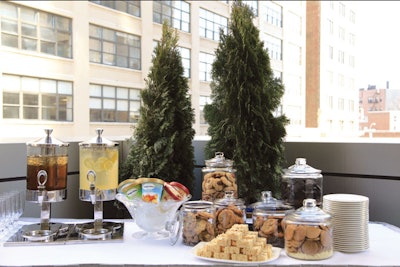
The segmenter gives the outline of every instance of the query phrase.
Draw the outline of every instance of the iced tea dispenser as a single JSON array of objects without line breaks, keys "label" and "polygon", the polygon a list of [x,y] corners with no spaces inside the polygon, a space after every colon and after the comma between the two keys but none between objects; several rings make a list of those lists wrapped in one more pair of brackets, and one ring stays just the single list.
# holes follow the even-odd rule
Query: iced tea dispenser
[{"label": "iced tea dispenser", "polygon": [[27,143],[27,179],[26,201],[37,203],[41,206],[41,218],[40,229],[27,233],[24,237],[29,239],[33,236],[37,239],[47,239],[53,235],[49,221],[51,208],[50,204],[54,202],[59,202],[66,199],[67,183],[68,149],[69,144],[51,137],[52,129],[45,129],[46,136],[38,140]]}]

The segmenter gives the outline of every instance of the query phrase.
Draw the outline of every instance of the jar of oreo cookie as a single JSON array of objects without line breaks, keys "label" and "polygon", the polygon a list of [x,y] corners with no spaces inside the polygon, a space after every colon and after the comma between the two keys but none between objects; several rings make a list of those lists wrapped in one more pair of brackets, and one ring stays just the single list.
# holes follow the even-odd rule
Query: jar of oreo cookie
[{"label": "jar of oreo cookie", "polygon": [[317,207],[315,199],[305,199],[303,202],[303,206],[295,211],[287,214],[283,221],[284,230],[285,250],[287,255],[293,258],[304,260],[321,260],[329,258],[333,255],[332,224],[330,215]]},{"label": "jar of oreo cookie", "polygon": [[224,233],[234,225],[237,224],[246,224],[246,207],[243,200],[234,197],[234,191],[225,191],[225,197],[214,201],[214,209],[215,213],[214,216],[215,234],[216,236],[220,234]]},{"label": "jar of oreo cookie", "polygon": [[236,171],[233,166],[233,161],[225,158],[223,152],[216,152],[214,158],[205,161],[206,166],[202,170],[203,177],[202,186],[202,200],[212,202],[217,199],[220,199],[224,197],[226,191],[233,191],[234,197],[238,197],[237,188],[236,176],[235,175]]},{"label": "jar of oreo cookie", "polygon": [[320,170],[314,168],[308,165],[305,158],[296,158],[295,164],[286,169],[283,174],[281,184],[282,200],[287,204],[292,206],[297,209],[303,206],[303,200],[309,198],[315,199],[318,207],[321,207],[323,194],[323,177]]},{"label": "jar of oreo cookie", "polygon": [[277,247],[284,248],[284,242],[283,219],[287,213],[295,211],[293,207],[285,204],[280,200],[273,197],[271,191],[261,191],[261,201],[250,205],[253,211],[252,214],[253,230],[258,232],[258,236],[267,238],[267,243],[272,245],[273,247]]},{"label": "jar of oreo cookie", "polygon": [[215,236],[214,221],[214,211],[213,202],[203,201],[199,200],[197,201],[189,201],[183,204],[181,210],[181,215],[183,224],[182,229],[182,239],[184,244],[190,246],[194,246],[200,242],[208,242],[212,240]]}]

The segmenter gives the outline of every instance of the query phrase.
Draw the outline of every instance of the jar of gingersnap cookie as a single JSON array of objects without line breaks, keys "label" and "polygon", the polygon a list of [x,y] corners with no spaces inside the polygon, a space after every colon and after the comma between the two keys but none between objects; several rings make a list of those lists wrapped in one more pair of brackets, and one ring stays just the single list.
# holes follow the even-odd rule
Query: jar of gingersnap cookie
[{"label": "jar of gingersnap cookie", "polygon": [[290,205],[297,209],[303,206],[303,199],[310,198],[315,199],[318,207],[321,207],[323,194],[323,177],[320,170],[307,165],[307,162],[305,158],[297,158],[294,165],[291,166],[287,169],[284,172],[281,183],[282,199],[285,203]]},{"label": "jar of gingersnap cookie", "polygon": [[215,236],[214,221],[214,208],[212,202],[204,201],[189,201],[183,204],[181,211],[181,217],[183,222],[182,233],[182,238],[185,245],[193,246],[201,242],[208,242],[212,240]]},{"label": "jar of gingersnap cookie", "polygon": [[317,207],[315,199],[305,199],[303,202],[303,206],[295,211],[286,215],[283,221],[284,228],[285,250],[287,255],[296,259],[309,260],[321,260],[329,258],[333,255],[332,224],[330,215]]},{"label": "jar of gingersnap cookie", "polygon": [[216,236],[220,234],[224,233],[229,229],[235,224],[246,224],[246,207],[243,200],[234,197],[234,191],[225,191],[225,197],[221,199],[215,200],[214,205],[214,209],[215,213],[214,218],[215,232]]},{"label": "jar of gingersnap cookie", "polygon": [[283,202],[272,197],[271,191],[261,191],[261,201],[250,205],[253,209],[252,216],[253,230],[258,232],[259,237],[266,237],[268,243],[275,247],[284,248],[284,241],[283,220],[286,214],[294,211],[294,208],[288,205],[285,205]]},{"label": "jar of gingersnap cookie", "polygon": [[202,200],[207,201],[213,201],[224,197],[226,191],[232,191],[237,198],[237,184],[235,175],[236,171],[233,167],[233,161],[225,158],[223,152],[216,152],[214,158],[205,161],[206,166],[202,170],[203,175],[202,188]]}]

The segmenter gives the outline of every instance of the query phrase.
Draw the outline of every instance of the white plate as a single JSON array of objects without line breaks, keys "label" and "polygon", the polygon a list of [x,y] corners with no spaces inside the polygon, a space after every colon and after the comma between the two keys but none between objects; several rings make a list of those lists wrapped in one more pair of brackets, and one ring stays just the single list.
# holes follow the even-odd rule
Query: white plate
[{"label": "white plate", "polygon": [[346,202],[355,203],[360,202],[358,203],[370,201],[369,200],[369,198],[365,196],[352,194],[332,194],[328,195],[323,196],[323,200],[325,200],[333,202]]},{"label": "white plate", "polygon": [[273,261],[279,258],[281,252],[281,248],[276,247],[272,247],[272,257],[265,261],[243,261],[227,260],[214,258],[210,258],[196,255],[196,250],[204,246],[208,242],[201,242],[197,244],[197,245],[193,247],[191,251],[194,256],[199,259],[216,262],[229,263],[239,263],[243,265],[253,265],[265,263]]}]

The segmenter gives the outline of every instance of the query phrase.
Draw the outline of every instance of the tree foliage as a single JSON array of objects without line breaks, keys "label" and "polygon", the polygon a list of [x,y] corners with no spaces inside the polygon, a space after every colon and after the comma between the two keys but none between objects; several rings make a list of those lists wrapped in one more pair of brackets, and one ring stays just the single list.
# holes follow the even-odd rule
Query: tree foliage
[{"label": "tree foliage", "polygon": [[205,151],[208,158],[213,157],[216,151],[224,151],[225,157],[233,160],[237,171],[237,179],[239,196],[249,204],[259,199],[261,190],[270,190],[279,195],[279,187],[282,171],[281,165],[284,159],[283,139],[286,134],[285,125],[289,122],[285,115],[274,116],[274,112],[279,108],[281,98],[284,92],[284,87],[280,79],[274,78],[268,53],[259,37],[259,31],[252,22],[254,16],[249,7],[241,2],[235,2],[232,7],[231,18],[226,35],[221,31],[220,41],[212,67],[211,95],[213,102],[204,107],[205,120],[209,123],[208,134],[212,137],[206,146]]},{"label": "tree foliage", "polygon": [[177,32],[164,21],[161,40],[155,48],[150,70],[146,80],[146,88],[141,91],[142,105],[140,111],[140,117],[133,136],[133,142],[126,160],[121,171],[121,179],[144,177],[156,177],[168,181],[178,181],[192,190],[194,185],[194,149],[192,143],[195,131],[192,127],[194,120],[194,112],[191,106],[191,100],[188,94],[189,88],[187,78],[184,77],[184,70],[179,50],[177,46],[178,38]]}]

